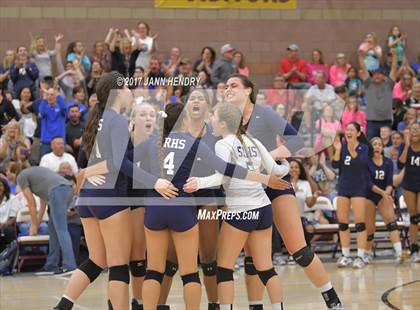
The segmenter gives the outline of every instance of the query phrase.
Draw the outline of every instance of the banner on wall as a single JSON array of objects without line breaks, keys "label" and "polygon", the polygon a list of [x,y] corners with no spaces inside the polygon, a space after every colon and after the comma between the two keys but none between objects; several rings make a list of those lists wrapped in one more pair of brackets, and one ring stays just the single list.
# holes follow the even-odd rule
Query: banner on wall
[{"label": "banner on wall", "polygon": [[160,8],[192,8],[215,9],[296,9],[297,5],[297,0],[155,0],[155,7]]}]

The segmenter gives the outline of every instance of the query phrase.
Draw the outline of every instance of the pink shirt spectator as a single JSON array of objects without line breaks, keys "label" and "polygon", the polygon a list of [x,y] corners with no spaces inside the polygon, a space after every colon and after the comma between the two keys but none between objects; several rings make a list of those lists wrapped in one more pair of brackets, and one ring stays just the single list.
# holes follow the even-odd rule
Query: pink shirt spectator
[{"label": "pink shirt spectator", "polygon": [[326,78],[327,83],[328,82],[329,76],[329,70],[328,65],[324,64],[314,64],[308,63],[307,66],[307,76],[308,80],[311,84],[315,84],[315,75],[319,73],[324,73]]},{"label": "pink shirt spectator", "polygon": [[334,138],[338,130],[340,130],[340,122],[337,120],[329,121],[325,119],[320,119],[322,120],[317,120],[315,124],[317,129],[321,129],[320,134],[319,132],[316,136],[316,149],[319,151],[324,149],[332,145],[333,141]]},{"label": "pink shirt spectator", "polygon": [[404,93],[401,86],[401,81],[400,81],[394,85],[393,91],[392,95],[393,99],[399,99],[403,101],[407,100],[410,97],[405,94]]},{"label": "pink shirt spectator", "polygon": [[360,110],[353,112],[348,111],[350,110],[344,109],[342,116],[341,123],[341,128],[342,132],[345,132],[345,130],[348,124],[354,121],[360,124],[363,133],[366,133],[366,124],[367,126],[366,116],[365,112],[364,112]]},{"label": "pink shirt spectator", "polygon": [[330,69],[330,84],[331,84],[335,87],[339,86],[344,85],[347,78],[347,71],[351,66],[350,64],[346,64],[346,67],[344,68],[336,66],[338,65],[333,65]]}]

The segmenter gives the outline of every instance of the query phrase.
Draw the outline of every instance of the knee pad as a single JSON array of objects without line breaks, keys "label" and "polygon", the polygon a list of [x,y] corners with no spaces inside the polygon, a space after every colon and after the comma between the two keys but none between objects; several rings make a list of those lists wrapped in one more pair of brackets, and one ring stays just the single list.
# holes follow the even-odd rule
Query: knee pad
[{"label": "knee pad", "polygon": [[147,269],[145,275],[145,279],[143,280],[154,280],[160,283],[162,283],[163,279],[165,274],[154,270]]},{"label": "knee pad", "polygon": [[218,266],[217,269],[216,276],[216,280],[218,284],[222,282],[234,281],[233,280],[233,270]]},{"label": "knee pad", "polygon": [[109,281],[117,281],[124,282],[128,284],[129,284],[130,280],[129,266],[127,265],[120,265],[118,266],[113,266],[109,267]]},{"label": "knee pad", "polygon": [[146,260],[141,260],[137,261],[131,261],[129,264],[131,275],[135,277],[144,277],[146,272]]},{"label": "knee pad", "polygon": [[81,271],[86,274],[86,275],[89,279],[91,283],[99,276],[103,269],[99,266],[95,264],[92,260],[88,259],[86,261],[81,264],[78,268]]},{"label": "knee pad", "polygon": [[215,276],[217,271],[217,262],[215,261],[212,262],[207,264],[205,263],[201,263],[201,265],[203,272],[204,275],[209,277],[211,276]]},{"label": "knee pad", "polygon": [[355,226],[356,232],[362,232],[366,230],[366,226],[365,223],[356,223]]},{"label": "knee pad", "polygon": [[371,234],[367,236],[367,241],[373,241],[374,239],[374,234]]},{"label": "knee pad", "polygon": [[191,273],[186,275],[182,275],[181,278],[184,286],[189,283],[196,283],[201,284],[198,271],[194,273]]},{"label": "knee pad", "polygon": [[296,261],[296,263],[303,267],[306,267],[310,265],[313,260],[315,255],[311,248],[309,246],[305,246],[305,247],[299,250],[292,255],[294,260]]},{"label": "knee pad", "polygon": [[246,256],[244,260],[244,266],[245,274],[250,275],[257,275],[257,271],[253,263],[253,260],[251,256]]},{"label": "knee pad", "polygon": [[176,273],[178,269],[178,264],[172,262],[167,260],[166,262],[165,271],[164,273],[166,276],[173,277]]},{"label": "knee pad", "polygon": [[108,299],[107,303],[108,307],[108,310],[114,310],[112,304],[110,300]]},{"label": "knee pad", "polygon": [[347,231],[349,228],[349,224],[347,223],[339,223],[339,230],[342,231]]},{"label": "knee pad", "polygon": [[263,271],[257,271],[258,273],[258,275],[263,284],[266,285],[271,278],[277,275],[277,274],[274,268],[271,268],[271,269]]},{"label": "knee pad", "polygon": [[417,215],[410,216],[410,223],[414,225],[416,225],[420,223],[420,214],[415,214]]},{"label": "knee pad", "polygon": [[388,231],[390,232],[398,230],[398,225],[396,221],[395,221],[388,223],[386,226]]}]

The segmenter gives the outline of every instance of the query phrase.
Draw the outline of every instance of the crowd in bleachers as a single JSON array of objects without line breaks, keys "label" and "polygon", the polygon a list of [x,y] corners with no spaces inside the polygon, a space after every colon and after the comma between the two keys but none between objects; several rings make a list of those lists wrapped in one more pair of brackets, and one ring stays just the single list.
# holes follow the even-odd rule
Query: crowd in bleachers
[{"label": "crowd in bleachers", "polygon": [[[29,234],[27,224],[21,223],[16,231],[16,218],[20,209],[27,207],[24,198],[17,188],[17,177],[25,168],[40,165],[63,175],[74,176],[78,174],[77,157],[83,142],[81,138],[90,112],[97,101],[95,90],[98,81],[103,73],[115,70],[127,77],[143,78],[196,76],[200,78],[198,87],[214,90],[213,103],[222,102],[226,79],[232,74],[239,73],[252,78],[253,72],[247,67],[245,55],[228,43],[220,47],[207,46],[197,51],[197,59],[189,59],[182,54],[182,45],[165,52],[158,49],[158,35],[153,35],[147,23],[140,22],[134,30],[109,29],[104,40],[95,42],[92,50],[85,49],[93,42],[72,41],[65,50],[62,45],[63,37],[60,33],[54,37],[55,46],[50,50],[43,35],[32,37],[28,46],[10,47],[4,54],[0,67],[0,230],[0,253],[19,235]],[[273,78],[273,85],[257,94],[257,104],[267,104],[294,125],[304,135],[309,136],[309,145],[314,151],[309,158],[292,160],[291,167],[292,182],[309,232],[315,223],[336,223],[333,211],[310,210],[319,197],[326,197],[332,202],[336,196],[337,171],[331,167],[333,137],[336,133],[345,130],[346,124],[357,121],[370,139],[379,135],[385,146],[385,155],[393,160],[395,175],[402,179],[397,164],[409,127],[420,118],[420,50],[415,58],[407,53],[408,37],[397,27],[392,27],[386,39],[369,32],[361,44],[354,44],[360,59],[359,64],[350,64],[345,54],[338,50],[334,61],[326,59],[320,49],[315,48],[310,59],[303,59],[298,45],[293,43],[287,47],[287,57],[279,61],[278,72]],[[146,98],[158,110],[170,102],[186,101],[191,86],[170,87],[159,86],[153,87],[133,83],[130,87],[138,91],[150,91]],[[74,247],[78,247],[82,229],[74,205],[67,215]],[[385,77],[377,84],[367,83],[366,74],[375,76],[379,71]],[[342,109],[331,109],[338,97],[343,99]],[[394,197],[397,203],[402,190],[395,184]],[[48,226],[45,222],[38,234],[48,234]]]}]

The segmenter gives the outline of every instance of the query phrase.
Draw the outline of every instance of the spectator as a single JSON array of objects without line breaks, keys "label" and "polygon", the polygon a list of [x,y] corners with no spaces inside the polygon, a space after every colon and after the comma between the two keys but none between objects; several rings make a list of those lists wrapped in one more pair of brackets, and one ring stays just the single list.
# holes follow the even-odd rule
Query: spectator
[{"label": "spectator", "polygon": [[348,94],[346,86],[342,85],[343,86],[338,86],[334,88],[334,91],[338,98],[339,98],[343,101],[346,101],[348,97]]},{"label": "spectator", "polygon": [[362,80],[360,79],[358,75],[358,71],[354,67],[350,67],[347,72],[347,78],[345,81],[345,85],[348,90],[350,96],[356,96],[361,97],[363,92],[362,84]]},{"label": "spectator", "polygon": [[413,84],[416,81],[414,77],[408,72],[404,72],[406,73],[403,73],[401,78],[400,81],[395,84],[393,89],[392,98],[400,99],[400,100],[404,102],[405,101],[409,98],[411,97]]},{"label": "spectator", "polygon": [[9,82],[10,74],[9,70],[15,62],[15,54],[14,50],[6,50],[2,63],[0,63],[0,90],[8,90],[8,86]]},{"label": "spectator", "polygon": [[210,78],[205,71],[201,71],[197,73],[197,78],[199,78],[199,82],[198,87],[200,87],[206,89],[212,88],[212,87],[211,83]]},{"label": "spectator", "polygon": [[30,150],[31,146],[29,139],[25,138],[21,127],[19,123],[14,120],[10,122],[3,128],[4,132],[0,140],[0,161],[8,160],[19,142],[24,143]]},{"label": "spectator", "polygon": [[387,147],[385,147],[384,152],[385,157],[387,157],[391,159],[396,164],[397,164],[398,158],[403,148],[403,136],[400,132],[396,131],[393,131],[391,137],[391,145]]},{"label": "spectator", "polygon": [[418,81],[420,81],[420,49],[417,53],[417,55],[416,59],[412,62],[411,66],[413,70],[416,74]]},{"label": "spectator", "polygon": [[[63,262],[62,267],[62,273],[72,271],[76,268],[76,264],[72,248],[72,244],[67,225],[67,211],[73,195],[72,184],[64,178],[56,173],[46,168],[40,167],[31,167],[21,172],[17,179],[18,184],[25,197],[28,202],[28,206],[31,216],[30,235],[36,235],[38,231],[38,226],[42,219],[48,201],[49,219],[49,232],[50,236],[48,257],[43,269],[47,271],[56,271],[60,259],[59,252],[61,248]],[[39,212],[36,211],[33,194],[40,196],[41,202],[41,207]]]},{"label": "spectator", "polygon": [[290,44],[287,49],[288,53],[288,57],[287,57],[280,61],[278,72],[286,78],[287,82],[295,88],[307,88],[310,86],[306,83],[307,77],[307,67],[306,62],[302,59],[300,59],[298,53],[299,49],[298,45],[294,44]]},{"label": "spectator", "polygon": [[329,70],[328,65],[324,63],[324,57],[322,51],[318,49],[316,49],[312,51],[312,60],[311,62],[307,64],[307,70],[308,82],[312,84],[312,85],[315,84],[315,75],[319,73],[324,73],[328,82],[329,78]]},{"label": "spectator", "polygon": [[[149,65],[151,56],[156,50],[157,43],[156,40],[158,35],[156,34],[153,36],[151,35],[150,28],[148,24],[144,22],[139,22],[137,25],[137,31],[132,31],[131,43],[133,47],[137,45],[140,52],[137,57],[135,61],[135,67],[141,67],[147,70]],[[127,36],[128,31],[126,31]]]},{"label": "spectator", "polygon": [[[179,77],[191,77],[194,75],[192,66],[192,62],[187,58],[184,58],[180,61],[179,66]],[[181,88],[180,98],[183,100],[181,101],[185,100],[193,86],[191,85],[182,85]]]},{"label": "spectator", "polygon": [[385,76],[382,68],[378,68],[372,72],[372,76],[371,78],[365,63],[365,49],[359,49],[359,64],[361,69],[360,76],[363,82],[367,104],[367,135],[369,140],[375,137],[379,136],[379,131],[382,126],[386,125],[391,126],[393,114],[392,109],[392,92],[396,78],[397,64],[395,51],[393,55],[392,69],[389,78]]},{"label": "spectator", "polygon": [[331,84],[335,87],[340,86],[345,84],[347,77],[347,73],[351,65],[347,63],[345,54],[343,53],[338,53],[336,57],[336,61],[334,65],[330,68],[330,80]]},{"label": "spectator", "polygon": [[150,78],[164,78],[165,76],[163,72],[161,70],[161,66],[158,59],[157,58],[152,56],[150,59],[149,70],[148,74],[146,75]]},{"label": "spectator", "polygon": [[366,116],[365,112],[360,110],[360,104],[358,98],[354,96],[350,96],[348,99],[343,112],[342,114],[341,123],[341,132],[344,133],[347,126],[349,124],[353,122],[358,122],[361,127],[362,132],[365,134],[366,132],[367,121],[366,120]]},{"label": "spectator", "polygon": [[249,77],[250,74],[249,69],[246,65],[246,64],[243,53],[239,51],[235,51],[233,55],[233,59],[238,69],[239,74]]},{"label": "spectator", "polygon": [[380,62],[382,57],[382,49],[379,44],[375,33],[372,32],[367,34],[364,42],[360,45],[358,50],[359,54],[363,55],[364,66],[368,72],[373,72],[378,70],[380,66]]},{"label": "spectator", "polygon": [[92,64],[92,69],[85,81],[88,96],[89,96],[94,93],[96,93],[96,85],[103,73],[103,68],[102,68],[100,63],[96,61],[95,60]]},{"label": "spectator", "polygon": [[322,117],[315,122],[316,129],[318,133],[316,137],[315,148],[317,153],[321,151],[326,150],[331,159],[333,155],[332,143],[333,145],[333,140],[340,129],[340,123],[334,116],[334,112],[333,108],[328,104],[323,110]]},{"label": "spectator", "polygon": [[404,117],[407,110],[403,103],[400,99],[393,99],[393,118],[392,127],[391,127],[393,131],[397,131],[398,125],[400,122],[404,120]]},{"label": "spectator", "polygon": [[287,119],[286,110],[286,108],[284,104],[280,103],[276,104],[273,108],[278,114],[278,115],[284,119]]},{"label": "spectator", "polygon": [[58,173],[59,167],[61,163],[66,162],[70,164],[72,169],[73,175],[75,175],[78,173],[78,169],[77,164],[74,157],[68,153],[65,152],[65,145],[63,137],[54,137],[51,142],[51,146],[52,152],[44,155],[41,159],[40,165],[38,166],[47,168],[53,171]]},{"label": "spectator", "polygon": [[18,99],[19,105],[19,109],[21,116],[19,122],[23,131],[24,136],[29,139],[32,143],[36,128],[37,128],[37,121],[36,116],[29,110],[33,103],[32,100],[33,97],[30,88],[25,87],[21,91],[19,95],[20,102]]},{"label": "spectator", "polygon": [[84,48],[82,42],[78,41],[74,41],[76,42],[71,42],[68,46],[67,50],[66,59],[69,62],[75,63],[80,63],[83,70],[84,75],[86,75],[91,69],[91,63],[89,58],[85,53]]},{"label": "spectator", "polygon": [[194,64],[193,69],[194,67],[194,72],[199,73],[197,72],[203,71],[206,73],[209,78],[211,77],[213,65],[215,61],[216,55],[216,53],[212,47],[207,46],[202,49],[201,54],[201,58],[197,60]]},{"label": "spectator", "polygon": [[170,54],[169,59],[165,61],[162,65],[162,69],[166,76],[174,76],[178,74],[179,65],[182,58],[181,55],[181,50],[177,47],[173,47],[170,52]]},{"label": "spectator", "polygon": [[80,147],[82,142],[81,138],[85,128],[85,123],[81,121],[81,116],[80,109],[78,105],[70,106],[68,112],[69,120],[66,125],[66,141],[73,151],[75,158],[77,158]]},{"label": "spectator", "polygon": [[4,179],[0,178],[0,253],[14,240],[16,240],[16,220],[18,209],[14,208],[13,204],[8,203],[10,199],[10,190],[7,183]]},{"label": "spectator", "polygon": [[218,60],[216,60],[214,64],[213,69],[211,76],[211,81],[214,86],[216,86],[221,82],[225,83],[230,76],[236,73],[238,73],[238,69],[234,61],[233,62],[233,57],[235,49],[229,44],[222,45],[220,52],[222,57]]},{"label": "spectator", "polygon": [[67,119],[68,117],[68,109],[72,106],[77,105],[83,117],[83,115],[87,112],[87,108],[85,104],[85,92],[83,88],[84,87],[78,86],[73,89],[73,95],[74,101],[71,102],[67,104]]},{"label": "spectator", "polygon": [[136,54],[132,53],[133,49],[129,38],[123,38],[117,29],[110,28],[107,36],[105,42],[109,45],[109,49],[111,53],[111,70],[120,72],[122,74],[127,77],[129,77],[130,67],[135,65],[135,61],[137,57],[138,49]]},{"label": "spectator", "polygon": [[215,95],[213,101],[213,107],[219,103],[222,103],[224,100],[224,96],[226,89],[226,83],[224,82],[219,82],[217,85]]},{"label": "spectator", "polygon": [[405,112],[404,118],[400,123],[399,121],[398,126],[397,128],[398,132],[403,133],[405,129],[409,127],[409,126],[417,121],[417,110],[413,108],[409,108],[406,113]]},{"label": "spectator", "polygon": [[40,157],[52,151],[51,150],[50,144],[54,136],[61,136],[64,140],[65,136],[65,124],[67,107],[65,102],[62,97],[57,95],[54,88],[49,88],[46,93],[46,98],[41,101],[39,108],[39,112],[41,119],[41,135],[40,140],[41,144],[40,149]]},{"label": "spectator", "polygon": [[391,71],[392,61],[393,56],[391,51],[389,51],[386,55],[386,57],[383,63],[382,62],[382,67],[386,76],[390,76],[389,75]]},{"label": "spectator", "polygon": [[23,167],[19,164],[21,163],[13,162],[9,162],[4,165],[6,173],[6,180],[11,194],[15,194],[16,193],[17,185],[17,177],[20,173]]},{"label": "spectator", "polygon": [[31,89],[32,93],[36,93],[36,85],[35,81],[38,79],[39,73],[37,66],[33,63],[29,62],[28,53],[27,49],[23,46],[19,46],[17,50],[17,56],[15,62],[10,69],[10,78],[13,83],[13,88],[14,96],[15,98],[22,88],[27,87]]},{"label": "spectator", "polygon": [[388,38],[387,40],[389,49],[394,49],[396,50],[397,58],[397,62],[400,67],[402,65],[405,58],[405,49],[407,45],[407,35],[402,33],[399,27],[397,26],[393,26],[390,30],[388,34]]},{"label": "spectator", "polygon": [[420,82],[416,82],[412,87],[411,97],[410,95],[410,97],[406,99],[405,104],[409,107],[417,109],[415,110],[420,110]]},{"label": "spectator", "polygon": [[84,120],[83,121],[87,122],[89,118],[90,114],[90,112],[96,104],[98,99],[96,94],[92,94],[89,98],[88,103],[87,110],[84,116]]},{"label": "spectator", "polygon": [[91,57],[90,58],[91,63],[98,62],[103,70],[108,73],[111,69],[111,58],[108,45],[101,41],[96,41],[93,46],[93,53]]},{"label": "spectator", "polygon": [[42,80],[46,77],[52,77],[52,66],[51,59],[55,54],[57,50],[48,50],[45,43],[45,39],[42,37],[38,37],[32,39],[30,50],[30,55],[34,58],[36,66],[38,67],[39,73],[39,79]]},{"label": "spectator", "polygon": [[[20,119],[20,118],[17,112],[12,103],[8,100],[6,96],[4,96],[4,90],[0,90],[0,127],[2,128],[6,125],[13,119],[17,121]],[[2,132],[3,131],[0,131],[0,137]]]},{"label": "spectator", "polygon": [[286,79],[283,75],[278,74],[274,78],[273,84],[271,88],[266,91],[267,99],[267,104],[273,106],[281,102],[287,109],[287,111],[291,111],[294,105],[295,101],[295,90],[288,90],[288,85]]},{"label": "spectator", "polygon": [[391,136],[391,127],[389,126],[384,126],[380,128],[380,133],[379,137],[380,137],[384,146],[384,147],[388,147],[392,145]]},{"label": "spectator", "polygon": [[16,146],[12,152],[10,157],[10,161],[17,164],[23,169],[25,169],[31,167],[31,163],[29,162],[29,158],[31,153],[31,149],[28,148],[27,145],[21,142],[17,142]]}]

